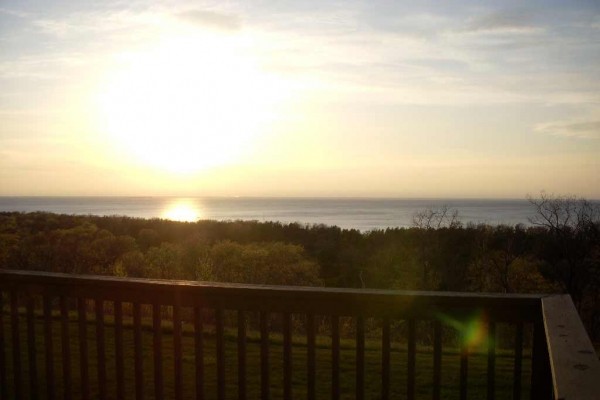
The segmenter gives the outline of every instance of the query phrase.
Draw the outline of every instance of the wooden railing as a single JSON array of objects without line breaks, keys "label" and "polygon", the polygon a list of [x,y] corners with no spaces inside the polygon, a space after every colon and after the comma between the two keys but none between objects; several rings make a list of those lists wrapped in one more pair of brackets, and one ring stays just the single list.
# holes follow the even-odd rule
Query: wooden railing
[{"label": "wooden railing", "polygon": [[[453,398],[466,399],[468,394],[484,392],[479,398],[522,398],[524,391],[533,399],[592,399],[600,393],[600,365],[569,296],[516,295],[368,290],[265,286],[116,278],[111,277],[1,270],[0,283],[0,399],[43,398],[122,399],[126,398],[227,399],[323,397],[323,385],[327,385],[326,398]],[[450,368],[443,358],[457,360],[457,380],[443,381]],[[469,377],[469,361],[484,358],[478,378]],[[417,368],[417,358],[430,360],[431,376],[424,377]],[[513,339],[508,353],[498,345],[499,329]],[[393,360],[400,353],[403,358],[403,388],[398,390],[397,360]],[[507,373],[511,388],[500,392],[499,378]],[[377,371],[364,354],[379,353]],[[485,340],[472,340],[468,336],[474,325]],[[253,371],[248,367],[257,364],[257,385],[248,385]],[[165,374],[165,358],[172,359],[170,377]],[[347,391],[347,375],[353,376],[352,394]],[[349,373],[347,349],[354,353]],[[298,350],[305,364],[298,370]],[[498,357],[503,357],[502,372],[497,369]],[[455,358],[452,353],[453,343],[459,343]],[[250,356],[249,345],[258,347]]]}]

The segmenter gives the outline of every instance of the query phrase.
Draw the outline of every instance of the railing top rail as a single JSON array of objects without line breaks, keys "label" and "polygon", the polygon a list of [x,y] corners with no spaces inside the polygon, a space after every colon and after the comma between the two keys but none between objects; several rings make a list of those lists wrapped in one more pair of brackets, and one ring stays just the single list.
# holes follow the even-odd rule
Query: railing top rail
[{"label": "railing top rail", "polygon": [[0,275],[8,278],[15,282],[39,278],[57,281],[61,280],[68,284],[75,283],[92,282],[96,284],[121,284],[179,287],[183,286],[188,287],[223,289],[241,289],[255,291],[303,292],[353,294],[363,295],[370,294],[385,296],[419,296],[439,298],[454,298],[461,297],[466,298],[505,299],[521,299],[527,301],[538,300],[552,295],[542,294],[487,293],[465,292],[423,291],[376,289],[361,289],[326,287],[271,285],[231,283],[200,281],[120,277],[98,275],[61,273],[37,271],[13,270],[0,270]]},{"label": "railing top rail", "polygon": [[322,314],[417,317],[428,318],[439,313],[466,313],[480,310],[485,312],[491,319],[527,321],[541,320],[540,300],[546,295],[451,292],[436,292],[285,286],[256,285],[187,281],[182,281],[67,274],[34,271],[0,270],[0,288],[23,290],[32,293],[136,302],[144,303],[177,304],[184,306],[205,306],[236,309],[258,309],[272,311],[303,312]]},{"label": "railing top rail", "polygon": [[554,398],[559,399],[576,399],[587,400],[598,399],[600,392],[600,361],[590,340],[570,296],[566,295],[554,295],[542,299],[542,307],[548,350],[552,372],[554,391]]}]

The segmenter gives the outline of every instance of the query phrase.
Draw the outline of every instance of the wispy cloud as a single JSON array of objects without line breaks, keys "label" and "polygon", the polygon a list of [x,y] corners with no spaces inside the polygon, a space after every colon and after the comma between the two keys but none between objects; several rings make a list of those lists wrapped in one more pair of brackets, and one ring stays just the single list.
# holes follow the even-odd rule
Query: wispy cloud
[{"label": "wispy cloud", "polygon": [[162,25],[168,24],[167,14],[160,9],[149,9],[138,11],[128,9],[116,10],[117,9],[101,10],[77,11],[58,16],[32,18],[31,25],[43,34],[51,36],[57,36],[62,38],[66,36],[75,36],[80,37],[86,34],[106,34],[117,33],[122,38],[129,36],[139,36],[139,31],[145,31],[158,28]]},{"label": "wispy cloud", "polygon": [[499,10],[471,18],[467,24],[465,31],[483,33],[487,32],[516,33],[530,33],[543,31],[543,29],[535,24],[533,17],[534,15],[531,11],[523,9],[510,9],[506,10]]},{"label": "wispy cloud", "polygon": [[77,26],[72,24],[65,20],[45,19],[39,19],[32,22],[33,25],[44,33],[54,35],[60,37],[64,37],[68,33],[73,30],[77,30],[81,31],[82,26]]},{"label": "wispy cloud", "polygon": [[242,25],[239,16],[235,15],[207,10],[195,9],[181,12],[175,14],[176,17],[184,21],[203,27],[227,31],[236,31],[240,29]]},{"label": "wispy cloud", "polygon": [[559,121],[539,124],[535,126],[535,131],[547,134],[570,137],[593,139],[600,139],[600,120],[593,120],[589,121]]},{"label": "wispy cloud", "polygon": [[5,7],[0,7],[0,14],[4,14],[12,16],[21,18],[25,18],[28,17],[28,14],[24,12],[16,10],[4,8]]}]

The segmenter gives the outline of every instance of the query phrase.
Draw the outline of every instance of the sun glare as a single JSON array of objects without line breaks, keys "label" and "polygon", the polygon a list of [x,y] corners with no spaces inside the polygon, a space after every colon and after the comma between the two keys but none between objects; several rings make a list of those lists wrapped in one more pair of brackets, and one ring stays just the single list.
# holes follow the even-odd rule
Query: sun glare
[{"label": "sun glare", "polygon": [[249,151],[261,128],[271,117],[275,105],[281,98],[282,90],[276,79],[261,70],[240,39],[208,33],[193,35],[182,35],[163,40],[151,49],[124,55],[118,70],[113,72],[100,90],[99,99],[100,120],[103,132],[108,134],[111,143],[127,157],[132,157],[139,163],[174,172],[195,172],[205,168],[229,163],[238,159]]},{"label": "sun glare", "polygon": [[163,218],[176,221],[189,222],[194,222],[200,219],[201,213],[197,206],[191,202],[187,201],[180,201],[169,205],[165,210],[163,214]]}]

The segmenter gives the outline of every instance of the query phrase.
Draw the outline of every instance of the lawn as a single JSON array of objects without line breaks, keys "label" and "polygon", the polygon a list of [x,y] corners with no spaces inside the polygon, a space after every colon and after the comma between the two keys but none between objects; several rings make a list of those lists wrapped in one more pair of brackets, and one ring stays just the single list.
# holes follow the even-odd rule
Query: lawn
[{"label": "lawn", "polygon": [[[381,372],[381,348],[378,339],[367,338],[365,348],[365,389],[367,400],[380,398]],[[316,352],[317,370],[316,390],[318,399],[329,399],[331,391],[331,342],[328,336],[318,336]],[[455,399],[459,398],[459,354],[456,348],[445,346],[442,355],[442,399]],[[430,399],[432,395],[433,355],[431,347],[417,345],[416,366],[416,398]],[[260,398],[260,345],[257,332],[249,331],[247,343],[247,399]],[[406,390],[407,361],[406,344],[393,342],[391,356],[391,398],[405,398]],[[340,358],[340,382],[343,399],[354,399],[355,367],[355,348],[353,339],[342,339]],[[269,357],[271,399],[280,399],[283,395],[283,354],[281,334],[272,334],[270,338]],[[482,353],[473,353],[469,358],[468,399],[485,399],[487,376],[487,356]],[[299,399],[306,398],[306,339],[301,335],[295,335],[293,341],[293,397]],[[498,350],[496,358],[496,395],[497,399],[512,398],[513,382],[513,351]],[[183,341],[183,372],[184,398],[195,398],[194,344],[191,325],[185,323]],[[227,330],[225,342],[226,399],[237,399],[237,341],[234,330]],[[154,399],[153,336],[149,319],[143,319],[143,363],[145,399]],[[205,391],[207,400],[216,398],[216,362],[215,339],[211,328],[204,333],[205,355]],[[162,341],[163,370],[165,399],[173,398],[173,338],[169,324],[165,320]],[[106,348],[107,388],[108,398],[114,398],[116,393],[114,328],[111,317],[107,315],[105,332]],[[130,317],[126,317],[124,323],[125,387],[127,398],[134,399],[133,334]],[[73,383],[70,387],[75,398],[80,398],[81,390],[79,364],[78,327],[74,313],[70,317],[69,328]],[[87,331],[91,398],[98,398],[95,324],[90,320]],[[58,398],[62,398],[63,391],[62,378],[60,321],[56,318],[53,323],[55,376]],[[45,386],[43,346],[43,326],[41,316],[37,316],[35,324],[36,354],[38,369],[38,388],[43,394]],[[13,362],[12,338],[9,326],[10,317],[7,312],[4,316],[4,333],[10,398],[14,397],[12,384]],[[20,323],[21,353],[25,395],[29,396],[29,378],[25,318],[21,314]],[[529,353],[526,348],[523,363],[523,398],[528,398],[530,362]]]}]

